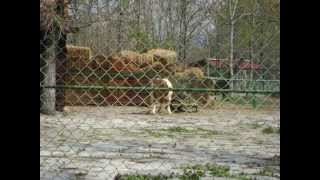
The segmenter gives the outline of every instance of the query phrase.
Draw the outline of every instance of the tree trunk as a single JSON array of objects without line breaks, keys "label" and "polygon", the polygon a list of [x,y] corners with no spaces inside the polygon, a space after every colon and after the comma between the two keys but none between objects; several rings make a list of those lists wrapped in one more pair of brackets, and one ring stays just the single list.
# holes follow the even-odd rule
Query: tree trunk
[{"label": "tree trunk", "polygon": [[187,21],[187,4],[186,0],[181,0],[180,3],[179,7],[180,9],[180,32],[178,46],[179,47],[178,52],[178,57],[179,61],[185,63],[186,55],[187,31],[188,26]]},{"label": "tree trunk", "polygon": [[[250,36],[250,64],[252,67],[254,56],[254,44],[253,46],[254,40],[254,36],[251,31]],[[255,19],[253,15],[252,14],[251,19],[252,26],[255,26]],[[251,69],[250,74],[250,80],[253,80],[253,69],[251,66],[250,71]]]},{"label": "tree trunk", "polygon": [[232,80],[234,75],[233,67],[234,53],[234,22],[235,21],[231,20],[230,27],[230,54],[229,56],[230,60],[229,64],[230,78],[231,80],[230,85],[230,89],[233,90],[233,85],[234,81]]},{"label": "tree trunk", "polygon": [[[67,69],[67,52],[66,45],[67,37],[65,34],[61,34],[60,38],[57,40],[58,42],[55,48],[56,48],[57,55],[56,56],[56,84],[59,85],[65,85]],[[56,110],[59,111],[63,112],[63,111],[65,104],[65,89],[61,88],[62,89],[56,89]]]},{"label": "tree trunk", "polygon": [[122,0],[120,0],[119,3],[119,9],[118,24],[117,39],[117,50],[118,52],[122,51],[123,46],[122,48],[123,43],[122,45],[123,37],[122,39],[123,34],[123,30],[122,28],[123,24],[122,20],[123,22],[123,5]]},{"label": "tree trunk", "polygon": [[[56,84],[56,66],[54,56],[54,48],[52,47],[45,52],[44,53],[42,58],[44,63],[41,65],[43,65],[42,72],[44,77],[43,78],[43,85],[44,87],[49,86],[55,86]],[[43,88],[41,93],[40,96],[42,100],[40,111],[45,114],[54,114],[55,112],[55,104],[56,96],[55,89],[53,88]]]},{"label": "tree trunk", "polygon": [[[65,95],[63,88],[57,91],[54,87],[58,84],[63,86],[65,82],[66,68],[66,34],[69,28],[64,24],[60,24],[60,22],[54,22],[54,23],[50,25],[50,27],[43,29],[40,26],[40,81],[41,85],[40,90],[40,112],[47,114],[54,114],[56,110],[63,111],[64,101]],[[65,4],[66,0],[57,0],[56,3],[57,7],[55,11],[56,15],[62,18],[67,18],[68,14],[67,4]]]},{"label": "tree trunk", "polygon": [[252,69],[253,63],[253,55],[254,51],[253,53],[253,47],[252,42],[253,44],[253,39],[251,36],[250,43],[250,80],[253,80],[253,67]]}]

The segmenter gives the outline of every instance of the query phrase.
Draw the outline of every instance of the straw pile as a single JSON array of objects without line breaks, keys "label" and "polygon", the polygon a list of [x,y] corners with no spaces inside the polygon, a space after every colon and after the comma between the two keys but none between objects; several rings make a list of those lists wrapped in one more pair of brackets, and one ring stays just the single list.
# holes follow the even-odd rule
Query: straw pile
[{"label": "straw pile", "polygon": [[138,62],[140,58],[140,54],[132,51],[129,51],[125,50],[127,51],[122,51],[118,53],[113,54],[107,58],[112,65],[112,67],[111,71],[116,72],[124,71],[131,72],[137,71],[139,68],[137,62]]},{"label": "straw pile", "polygon": [[75,46],[71,45],[67,45],[66,47],[67,49],[67,53],[69,57],[73,58],[80,57],[85,59],[89,59],[90,58],[92,53],[90,48],[86,47]]},{"label": "straw pile", "polygon": [[157,62],[159,62],[163,65],[175,64],[177,59],[177,56],[175,51],[168,50],[162,49],[153,49],[146,52],[141,54],[133,51],[124,50],[109,57],[110,61],[113,63],[120,61],[124,64],[133,64],[138,67],[140,68],[144,68],[153,64]]},{"label": "straw pile", "polygon": [[140,68],[144,68],[153,64],[154,62],[154,58],[152,54],[144,53],[143,52],[140,56],[140,58],[138,62]]},{"label": "straw pile", "polygon": [[183,77],[185,77],[189,79],[198,79],[200,80],[204,78],[205,76],[204,77],[204,72],[199,68],[193,67],[187,68],[183,70],[181,67],[182,66],[177,66],[177,71],[176,75],[178,78]]},{"label": "straw pile", "polygon": [[[212,81],[208,79],[205,79],[204,73],[201,68],[193,67],[184,67],[183,65],[179,64],[178,63],[176,70],[176,72],[174,76],[175,77],[174,86],[182,88],[214,88]],[[187,93],[189,97],[196,101],[199,105],[203,106],[209,103],[210,99],[210,93],[206,92],[191,92]],[[176,92],[177,96],[179,96],[179,97],[185,93],[183,92]]]},{"label": "straw pile", "polygon": [[121,59],[122,60],[127,64],[128,63],[136,63],[138,62],[140,58],[140,54],[136,52],[132,51],[124,50],[125,51],[121,51],[119,54],[119,56]]},{"label": "straw pile", "polygon": [[[162,49],[153,49],[142,54],[132,51],[125,50],[111,55],[107,57],[101,54],[96,55],[92,57],[90,48],[68,45],[67,48],[68,53],[67,56],[69,65],[68,66],[69,73],[68,74],[68,84],[77,84],[90,85],[95,84],[121,86],[143,86],[149,82],[147,81],[159,75],[161,77],[168,77],[176,71],[176,53],[173,51]],[[79,104],[78,100],[74,98],[74,96],[81,97],[81,102],[85,103],[80,105],[89,105],[93,100],[89,102],[88,99],[82,100],[82,98],[78,92],[66,91],[67,101],[73,104]],[[126,94],[128,98],[141,97],[136,99],[132,99],[132,103],[137,105],[143,103],[140,102],[142,97],[147,97],[148,95],[135,92],[130,92],[132,93]],[[115,99],[107,98],[103,104],[112,104]],[[112,94],[117,98],[123,97],[123,93],[120,91],[118,95]],[[110,92],[105,92],[104,95],[110,97]],[[123,99],[123,103],[129,102],[129,100]],[[120,73],[122,76],[113,77]],[[76,75],[81,72],[80,76]],[[133,75],[132,79],[129,78]]]},{"label": "straw pile", "polygon": [[177,64],[176,67],[176,72],[179,73],[183,73],[185,70],[186,69],[184,65],[181,64]]},{"label": "straw pile", "polygon": [[159,61],[160,62],[164,65],[171,64],[175,64],[177,61],[177,55],[175,51],[168,50],[164,49],[152,49],[148,51],[147,54],[151,55],[155,61]]},{"label": "straw pile", "polygon": [[88,63],[92,53],[90,48],[86,47],[75,46],[71,45],[68,45],[66,46],[67,50],[67,67],[69,68],[73,67],[74,68],[82,68]]}]

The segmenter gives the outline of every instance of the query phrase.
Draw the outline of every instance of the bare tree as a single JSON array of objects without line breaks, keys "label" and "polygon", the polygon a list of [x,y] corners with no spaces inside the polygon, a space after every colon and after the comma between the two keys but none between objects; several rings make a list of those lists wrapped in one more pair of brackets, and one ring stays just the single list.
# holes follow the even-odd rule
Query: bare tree
[{"label": "bare tree", "polygon": [[203,24],[205,19],[206,19],[205,12],[206,1],[196,0],[180,0],[179,2],[177,11],[179,23],[179,31],[178,48],[177,47],[178,54],[178,58],[180,62],[184,62],[186,61],[188,48],[190,41],[193,37],[195,31],[201,29],[201,25]]}]

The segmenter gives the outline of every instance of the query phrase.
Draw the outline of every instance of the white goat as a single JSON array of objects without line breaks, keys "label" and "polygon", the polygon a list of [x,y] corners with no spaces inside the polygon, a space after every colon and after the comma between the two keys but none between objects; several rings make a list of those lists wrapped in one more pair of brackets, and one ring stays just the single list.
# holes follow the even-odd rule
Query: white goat
[{"label": "white goat", "polygon": [[[152,111],[151,109],[152,114],[156,114],[157,110],[157,106],[159,106],[158,111],[159,113],[163,107],[164,106],[169,114],[172,114],[171,108],[170,107],[173,95],[173,91],[161,90],[156,90],[151,93],[152,105],[151,103]],[[152,87],[159,88],[173,88],[173,86],[169,79],[165,78],[163,79],[156,79],[152,80]]]}]

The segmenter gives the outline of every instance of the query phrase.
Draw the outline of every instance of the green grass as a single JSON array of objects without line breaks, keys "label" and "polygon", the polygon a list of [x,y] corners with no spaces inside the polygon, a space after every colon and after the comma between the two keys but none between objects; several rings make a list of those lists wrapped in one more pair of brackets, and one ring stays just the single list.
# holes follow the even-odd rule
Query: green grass
[{"label": "green grass", "polygon": [[188,134],[193,135],[199,135],[202,137],[206,138],[211,137],[215,135],[221,134],[221,132],[213,130],[202,128],[188,128],[176,126],[175,127],[171,127],[164,129],[157,129],[153,130],[149,129],[142,130],[150,136],[158,138],[163,137],[173,137],[177,135],[184,135]]},{"label": "green grass", "polygon": [[193,130],[182,127],[171,127],[167,129],[164,131],[168,131],[170,133],[192,133],[192,131]]},{"label": "green grass", "polygon": [[261,133],[268,134],[280,133],[280,128],[274,128],[269,126],[265,128],[261,131],[263,132]]},{"label": "green grass", "polygon": [[205,165],[207,166],[210,176],[211,175],[215,177],[228,177],[231,175],[229,174],[230,168],[227,166],[222,166],[214,164],[210,165],[210,164]]},{"label": "green grass", "polygon": [[144,129],[144,130],[148,135],[159,138],[159,137],[164,136],[159,132],[148,129]]},{"label": "green grass", "polygon": [[271,168],[267,167],[263,168],[258,174],[258,175],[263,176],[270,176],[270,177],[274,176],[274,172]]},{"label": "green grass", "polygon": [[220,132],[215,130],[211,130],[202,128],[197,128],[198,131],[200,131],[204,132],[208,135],[212,135],[213,136],[214,135],[218,135],[222,133]]},{"label": "green grass", "polygon": [[172,178],[171,174],[170,176],[162,175],[158,175],[154,176],[150,175],[141,175],[137,174],[135,175],[125,175],[121,176],[120,180],[166,180],[170,178]]},{"label": "green grass", "polygon": [[183,173],[184,174],[180,175],[179,179],[182,180],[200,180],[200,176],[201,177],[205,176],[206,171],[203,167],[199,165],[194,165],[196,166],[186,167],[183,169]]},{"label": "green grass", "polygon": [[215,177],[228,177],[230,176],[229,172],[230,168],[227,166],[223,166],[215,164],[208,164],[204,165],[195,165],[183,168],[184,172],[183,177],[187,177],[194,176],[202,177],[206,174],[208,174]]},{"label": "green grass", "polygon": [[262,176],[275,177],[275,170],[270,167],[264,167],[262,170],[257,173],[253,174],[254,175]]},{"label": "green grass", "polygon": [[216,164],[212,164],[208,163],[204,165],[199,164],[195,165],[182,167],[183,172],[184,173],[179,175],[173,173],[169,175],[142,175],[138,174],[130,175],[125,175],[121,176],[120,180],[167,180],[173,178],[177,178],[180,180],[201,180],[202,177],[220,177],[231,178],[239,180],[251,180],[251,175],[266,176],[267,176],[271,177],[275,175],[272,169],[266,167],[263,169],[258,173],[249,175],[249,174],[242,173],[235,175],[230,174],[230,170],[229,166],[225,166]]},{"label": "green grass", "polygon": [[257,129],[263,127],[263,125],[256,123],[252,123],[254,124],[249,124],[249,127],[253,129]]},{"label": "green grass", "polygon": [[212,177],[224,177],[233,178],[241,180],[251,180],[245,174],[233,175],[230,174],[230,168],[227,166],[220,165],[214,164],[210,164],[208,163],[204,165],[195,165],[183,168],[184,173],[178,178],[181,180],[200,180],[201,178],[202,177],[206,177],[204,176],[209,175]]}]

